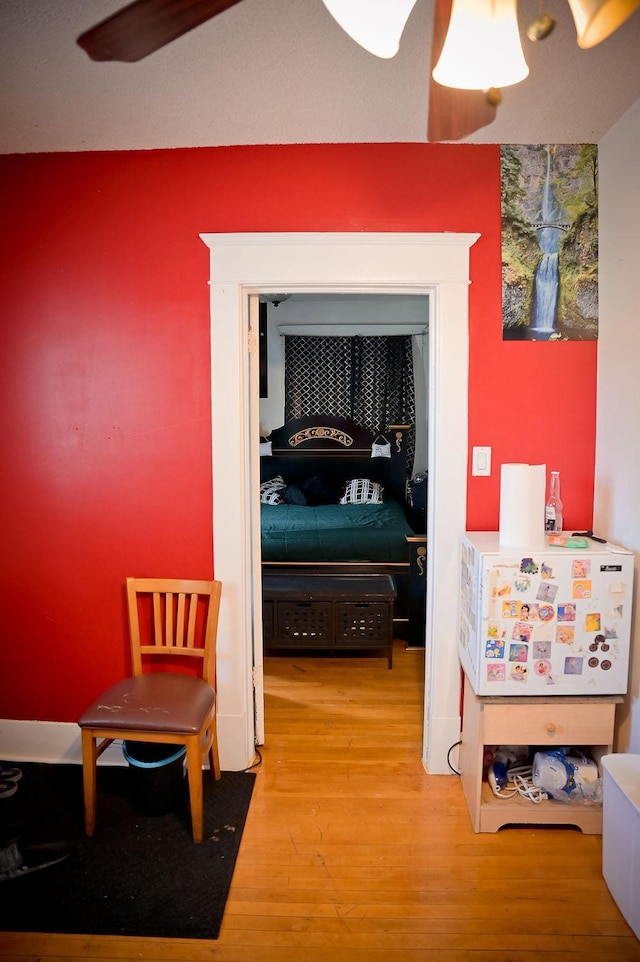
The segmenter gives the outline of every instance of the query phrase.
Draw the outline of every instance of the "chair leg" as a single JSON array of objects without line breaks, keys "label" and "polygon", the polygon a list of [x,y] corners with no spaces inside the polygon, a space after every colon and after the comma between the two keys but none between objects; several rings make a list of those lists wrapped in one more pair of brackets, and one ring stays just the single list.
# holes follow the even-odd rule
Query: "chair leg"
[{"label": "chair leg", "polygon": [[187,770],[193,841],[199,844],[203,839],[203,780],[201,747],[197,736],[187,741],[186,745],[187,751]]},{"label": "chair leg", "polygon": [[85,826],[85,832],[87,836],[93,836],[96,822],[96,785],[97,775],[96,771],[97,761],[97,752],[96,739],[89,730],[83,729],[81,733],[83,771],[83,783]]}]

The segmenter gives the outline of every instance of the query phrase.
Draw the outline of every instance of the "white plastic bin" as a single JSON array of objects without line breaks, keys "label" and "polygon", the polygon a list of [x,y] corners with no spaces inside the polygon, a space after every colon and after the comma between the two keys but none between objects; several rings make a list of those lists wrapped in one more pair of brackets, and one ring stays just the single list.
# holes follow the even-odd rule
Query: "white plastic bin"
[{"label": "white plastic bin", "polygon": [[610,891],[621,912],[636,936],[640,939],[640,754],[620,754],[604,755],[601,760],[604,780],[603,789],[603,875]]}]

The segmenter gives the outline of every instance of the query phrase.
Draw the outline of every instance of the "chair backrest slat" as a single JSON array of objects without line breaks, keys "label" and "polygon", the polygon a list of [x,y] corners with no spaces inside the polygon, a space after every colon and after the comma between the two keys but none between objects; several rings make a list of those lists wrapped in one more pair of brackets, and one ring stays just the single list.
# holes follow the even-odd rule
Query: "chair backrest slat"
[{"label": "chair backrest slat", "polygon": [[160,594],[157,592],[153,592],[153,618],[154,640],[156,646],[162,646],[163,642],[162,625],[162,618]]},{"label": "chair backrest slat", "polygon": [[174,632],[173,625],[173,596],[167,592],[164,596],[165,622],[164,627],[163,645],[166,647],[173,645]]},{"label": "chair backrest slat", "polygon": [[[179,593],[177,596],[177,604],[176,627],[174,641],[175,647],[183,647],[185,643],[184,626],[185,628],[185,613],[186,597],[184,593]],[[171,603],[173,606],[173,596],[171,596]],[[166,603],[169,604],[169,596]]]},{"label": "chair backrest slat", "polygon": [[194,644],[196,625],[197,610],[198,604],[198,598],[197,594],[192,594],[190,599],[188,625],[187,630],[187,646],[191,648]]}]

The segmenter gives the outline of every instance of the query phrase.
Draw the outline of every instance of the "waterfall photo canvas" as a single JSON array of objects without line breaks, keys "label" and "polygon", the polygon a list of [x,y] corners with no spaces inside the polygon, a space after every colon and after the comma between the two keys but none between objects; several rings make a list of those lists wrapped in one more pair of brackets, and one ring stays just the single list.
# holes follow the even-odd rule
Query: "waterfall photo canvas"
[{"label": "waterfall photo canvas", "polygon": [[597,145],[502,145],[501,150],[502,243],[502,310],[503,340],[596,340],[598,335],[598,238]]}]

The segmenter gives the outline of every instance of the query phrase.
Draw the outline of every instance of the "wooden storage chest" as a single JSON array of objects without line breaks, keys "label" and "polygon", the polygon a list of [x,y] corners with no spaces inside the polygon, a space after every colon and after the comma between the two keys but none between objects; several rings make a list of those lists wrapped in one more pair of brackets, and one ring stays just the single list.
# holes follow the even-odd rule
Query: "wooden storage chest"
[{"label": "wooden storage chest", "polygon": [[389,668],[392,668],[393,608],[396,592],[392,577],[385,575],[358,576],[326,575],[263,575],[263,631],[265,648],[331,649],[352,650],[361,649],[386,650]]}]

